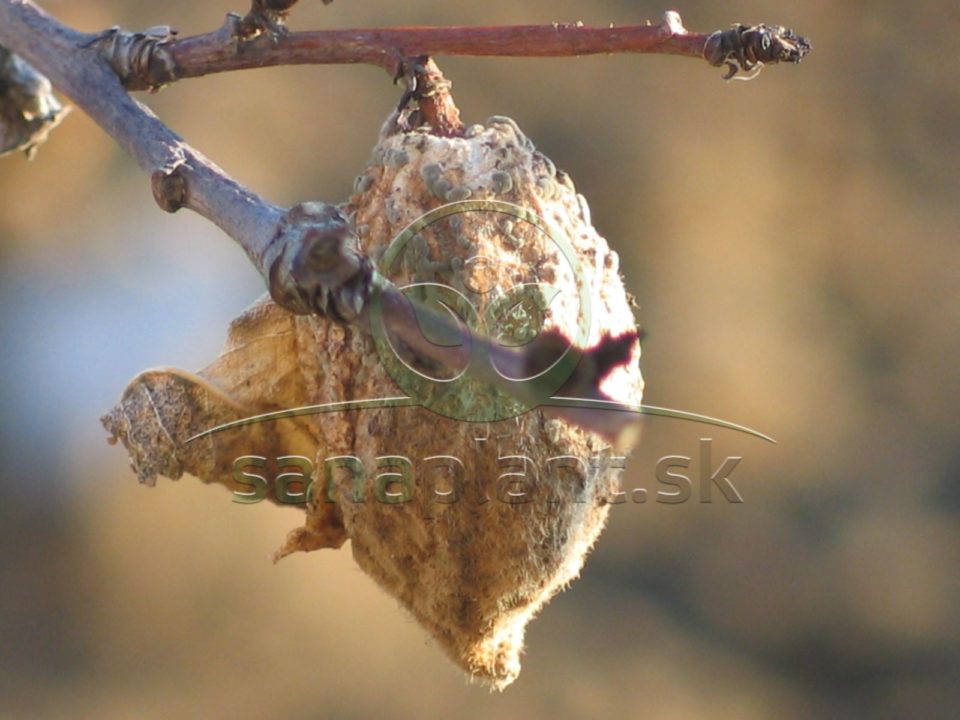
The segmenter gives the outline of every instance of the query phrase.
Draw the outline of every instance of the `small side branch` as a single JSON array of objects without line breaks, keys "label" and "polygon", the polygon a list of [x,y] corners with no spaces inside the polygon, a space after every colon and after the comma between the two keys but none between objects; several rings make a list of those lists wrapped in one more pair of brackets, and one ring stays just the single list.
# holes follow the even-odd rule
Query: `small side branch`
[{"label": "small side branch", "polygon": [[[747,62],[799,62],[810,48],[806,40],[779,26],[734,26],[736,32],[688,33],[677,12],[666,12],[660,23],[617,27],[592,27],[577,23],[517,26],[459,26],[441,28],[417,27],[265,33],[252,37],[245,33],[246,22],[233,15],[220,31],[163,42],[163,51],[173,63],[174,71],[166,76],[146,72],[126,81],[129,89],[145,89],[175,80],[228,71],[284,65],[313,64],[370,64],[379,66],[395,77],[407,58],[426,56],[566,57],[621,53],[666,54],[705,59],[715,66],[732,59]],[[795,52],[777,52],[781,47],[792,43]],[[763,47],[764,37],[773,43],[769,48]],[[743,32],[765,27],[764,33]]]}]

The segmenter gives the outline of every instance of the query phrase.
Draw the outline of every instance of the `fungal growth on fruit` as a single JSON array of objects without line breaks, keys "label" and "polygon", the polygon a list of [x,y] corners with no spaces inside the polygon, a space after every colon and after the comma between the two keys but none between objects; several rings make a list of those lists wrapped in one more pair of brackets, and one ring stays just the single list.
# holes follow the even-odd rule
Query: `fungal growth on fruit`
[{"label": "fungal growth on fruit", "polygon": [[[525,625],[550,598],[575,577],[604,524],[618,477],[610,459],[625,450],[565,420],[548,417],[541,409],[512,408],[509,398],[482,381],[447,387],[461,368],[438,368],[409,357],[382,355],[366,332],[314,315],[292,315],[265,298],[234,322],[223,355],[195,377],[179,371],[151,371],[133,380],[119,406],[104,418],[107,428],[127,446],[141,480],[152,483],[158,473],[172,478],[187,473],[241,492],[233,467],[237,457],[306,457],[322,481],[306,506],[305,526],[293,530],[276,555],[341,546],[348,538],[357,564],[413,613],[454,660],[472,676],[500,688],[516,678]],[[488,319],[486,332],[503,342],[526,345],[544,333],[564,340],[543,362],[549,367],[566,352],[595,346],[607,337],[631,337],[627,360],[609,369],[601,388],[609,395],[638,405],[642,392],[636,324],[620,276],[617,255],[587,221],[571,181],[557,183],[555,167],[508,117],[495,117],[461,137],[437,137],[428,126],[396,131],[380,139],[341,212],[352,220],[362,252],[380,260],[378,270],[397,285],[449,290],[448,307],[464,299],[465,313]],[[278,409],[397,396],[399,372],[403,390],[420,405],[313,414],[233,428],[189,442],[189,438],[225,422]],[[456,208],[466,206],[411,234],[402,248],[390,247],[409,225],[436,208]],[[243,468],[274,482],[282,467]],[[330,458],[355,458],[351,471],[344,462]],[[272,486],[266,496],[276,501],[280,494]]]}]

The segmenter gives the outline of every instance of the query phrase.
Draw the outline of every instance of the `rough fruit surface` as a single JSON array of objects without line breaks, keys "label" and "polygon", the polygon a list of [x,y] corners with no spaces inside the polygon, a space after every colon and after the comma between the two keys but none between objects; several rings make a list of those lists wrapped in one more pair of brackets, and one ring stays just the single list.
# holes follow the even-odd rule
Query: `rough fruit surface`
[{"label": "rough fruit surface", "polygon": [[[177,479],[184,472],[237,489],[232,470],[237,456],[301,456],[311,460],[318,481],[331,480],[330,492],[314,492],[304,526],[292,532],[278,554],[340,546],[348,539],[358,565],[415,616],[453,660],[474,678],[501,689],[518,676],[525,625],[578,571],[605,523],[618,475],[609,466],[614,450],[597,436],[534,409],[500,420],[505,401],[478,383],[462,382],[454,394],[444,390],[459,369],[404,366],[397,358],[383,358],[365,328],[338,325],[318,316],[293,316],[264,298],[233,322],[223,354],[197,375],[171,370],[152,370],[133,379],[120,404],[103,419],[108,429],[126,444],[142,482],[161,474]],[[520,217],[479,209],[449,215],[410,237],[383,274],[397,284],[430,283],[452,289],[471,304],[487,332],[517,346],[538,330],[596,345],[605,337],[635,333],[635,320],[619,274],[618,257],[592,227],[587,206],[569,179],[506,118],[493,118],[456,138],[438,137],[427,131],[396,132],[381,138],[345,206],[365,252],[381,262],[397,234],[428,211],[450,202],[496,200],[533,213],[552,228],[554,239]],[[187,443],[190,437],[220,423],[277,409],[400,396],[396,373],[415,378],[409,388],[424,407],[387,407],[324,413],[244,426]],[[624,403],[641,403],[640,342],[633,340],[631,360],[609,370],[600,389]],[[392,483],[378,477],[389,471],[407,475]],[[363,471],[361,478],[344,467],[346,457]],[[517,304],[501,300],[520,287]]]}]

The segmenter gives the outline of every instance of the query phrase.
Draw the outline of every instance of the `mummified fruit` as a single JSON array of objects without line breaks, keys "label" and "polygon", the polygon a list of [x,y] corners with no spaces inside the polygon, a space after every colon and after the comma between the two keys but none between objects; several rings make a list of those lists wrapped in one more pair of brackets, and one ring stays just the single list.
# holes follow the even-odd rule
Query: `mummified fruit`
[{"label": "mummified fruit", "polygon": [[[465,368],[439,368],[417,363],[387,341],[373,342],[369,330],[312,316],[293,316],[265,298],[233,323],[223,355],[196,376],[170,371],[145,372],[130,384],[120,404],[103,421],[127,445],[142,481],[186,472],[246,492],[234,470],[238,456],[264,456],[277,472],[293,463],[316,470],[305,526],[291,533],[278,555],[341,545],[349,538],[356,562],[428,629],[452,659],[472,676],[500,689],[516,679],[525,625],[550,598],[577,575],[608,514],[608,500],[617,485],[613,448],[594,434],[519,404],[460,373]],[[600,390],[623,403],[640,403],[642,389],[635,321],[619,276],[618,258],[591,226],[586,205],[567,175],[534,148],[512,120],[496,117],[456,138],[438,137],[423,129],[382,137],[345,207],[365,251],[379,262],[380,272],[399,286],[420,283],[420,298],[441,303],[504,344],[523,347],[542,332],[583,348],[611,337],[628,338],[629,360],[606,369]],[[406,394],[419,406],[379,407],[304,415],[229,429],[187,443],[188,438],[227,421],[274,410],[338,402],[395,398]],[[415,231],[401,232],[428,212],[453,201],[461,204]],[[545,398],[563,389],[562,377],[542,386]],[[302,456],[311,462],[276,461],[278,456]]]}]

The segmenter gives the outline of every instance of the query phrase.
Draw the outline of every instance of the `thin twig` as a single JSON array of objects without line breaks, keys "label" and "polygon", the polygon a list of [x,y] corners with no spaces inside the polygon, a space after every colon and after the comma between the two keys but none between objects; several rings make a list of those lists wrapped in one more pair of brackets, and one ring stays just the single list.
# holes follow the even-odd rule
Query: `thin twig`
[{"label": "thin twig", "polygon": [[681,25],[664,22],[658,25],[611,27],[591,27],[576,23],[497,27],[470,26],[329,30],[290,33],[274,37],[263,37],[238,49],[236,42],[225,42],[223,30],[171,42],[168,49],[176,64],[178,79],[240,69],[297,64],[373,64],[394,72],[398,60],[419,55],[440,56],[562,57],[617,53],[659,53],[701,58],[709,34],[686,33]]},{"label": "thin twig", "polygon": [[173,35],[155,42],[144,58],[154,52],[164,60],[143,62],[124,80],[129,89],[155,88],[180,79],[236,70],[298,64],[370,64],[381,67],[396,78],[408,58],[427,56],[567,57],[619,53],[665,54],[704,59],[714,66],[726,63],[745,71],[759,63],[798,62],[810,49],[809,43],[783,27],[735,25],[729,30],[710,33],[690,33],[683,26],[678,13],[667,12],[659,24],[593,27],[579,23],[515,26],[410,27],[287,32],[283,27],[250,30],[254,12],[243,18],[231,14],[222,28],[210,33],[177,39]]}]

